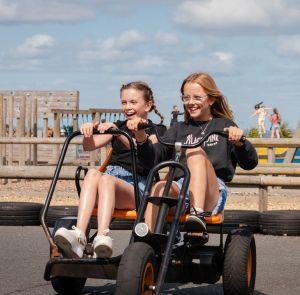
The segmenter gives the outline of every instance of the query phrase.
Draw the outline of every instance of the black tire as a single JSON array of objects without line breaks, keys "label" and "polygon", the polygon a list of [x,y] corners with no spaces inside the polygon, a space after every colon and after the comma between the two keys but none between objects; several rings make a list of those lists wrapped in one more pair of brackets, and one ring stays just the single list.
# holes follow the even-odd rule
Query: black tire
[{"label": "black tire", "polygon": [[129,245],[125,250],[122,256],[118,271],[116,283],[116,295],[135,295],[150,294],[154,294],[149,289],[145,290],[147,285],[154,285],[156,280],[157,272],[157,263],[154,251],[152,247],[145,243],[141,242],[137,242]]},{"label": "black tire", "polygon": [[49,227],[53,227],[56,221],[64,217],[68,217],[72,216],[77,217],[78,210],[78,206],[50,206],[47,212],[46,217],[46,223]]},{"label": "black tire", "polygon": [[300,210],[275,210],[273,211],[262,212],[260,215],[259,220],[260,229],[263,234],[276,235],[283,235],[300,236]]},{"label": "black tire", "polygon": [[81,278],[61,277],[56,277],[51,279],[51,283],[53,287],[54,290],[59,294],[69,295],[73,295],[80,294],[85,285],[87,279],[85,278]]},{"label": "black tire", "polygon": [[39,219],[41,208],[42,210],[43,205],[38,203],[24,202],[0,202],[0,225],[23,226],[40,225],[40,219]]},{"label": "black tire", "polygon": [[223,287],[224,295],[249,295],[253,294],[255,285],[256,269],[256,249],[254,237],[249,231],[245,230],[235,230],[227,236],[225,247],[224,259],[223,272]]},{"label": "black tire", "polygon": [[[259,213],[258,211],[250,210],[225,210],[224,214],[223,231],[223,232],[227,234],[228,233],[234,229],[236,229],[240,227],[245,227],[250,231],[256,234],[259,230]],[[220,229],[220,227],[215,225],[208,225],[207,228],[209,233],[218,233]]]}]

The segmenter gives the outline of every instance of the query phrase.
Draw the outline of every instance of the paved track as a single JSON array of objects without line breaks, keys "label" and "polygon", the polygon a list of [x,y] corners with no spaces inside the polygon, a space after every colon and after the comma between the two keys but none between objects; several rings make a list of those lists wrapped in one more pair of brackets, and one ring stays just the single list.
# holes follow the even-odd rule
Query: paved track
[{"label": "paved track", "polygon": [[[43,274],[45,265],[48,258],[49,248],[41,227],[0,227],[0,295],[16,295],[20,294],[33,295],[46,295],[55,294],[50,283],[43,280]],[[300,237],[280,237],[256,235],[257,252],[258,258],[256,288],[255,295],[272,294],[284,295],[282,294],[296,295],[300,294],[300,284],[299,280],[300,264]],[[221,281],[214,285],[198,285],[188,284],[184,285],[168,284],[165,289],[164,294],[200,294],[207,295],[218,294],[223,294]],[[105,294],[113,294],[114,288],[114,281],[94,280],[88,280],[83,293],[92,295]],[[128,240],[128,232],[113,232],[115,239],[115,253],[121,253]],[[216,236],[212,236],[211,240],[216,239]]]}]

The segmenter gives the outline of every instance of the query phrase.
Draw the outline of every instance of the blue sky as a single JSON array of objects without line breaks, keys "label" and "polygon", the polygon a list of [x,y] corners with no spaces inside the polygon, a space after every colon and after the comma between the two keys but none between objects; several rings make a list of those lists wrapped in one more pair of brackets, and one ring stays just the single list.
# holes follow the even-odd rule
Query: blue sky
[{"label": "blue sky", "polygon": [[129,81],[143,80],[150,84],[154,92],[158,108],[165,116],[168,124],[172,105],[177,104],[181,106],[179,89],[182,81],[187,75],[195,71],[206,71],[214,77],[219,87],[227,97],[235,115],[236,122],[243,128],[256,126],[256,118],[250,118],[255,103],[262,101],[269,107],[278,107],[283,119],[294,129],[299,119],[300,99],[300,1],[294,0],[210,0],[188,1],[98,0],[0,0],[0,89],[11,90],[80,90],[80,108],[100,107],[119,108],[119,86]]}]

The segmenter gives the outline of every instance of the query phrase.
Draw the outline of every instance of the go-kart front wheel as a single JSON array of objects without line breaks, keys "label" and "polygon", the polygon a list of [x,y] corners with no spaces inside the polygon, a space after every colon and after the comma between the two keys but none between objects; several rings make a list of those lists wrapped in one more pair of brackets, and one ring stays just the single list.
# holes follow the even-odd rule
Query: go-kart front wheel
[{"label": "go-kart front wheel", "polygon": [[223,289],[225,295],[251,295],[254,291],[256,271],[256,249],[254,237],[248,230],[233,230],[227,237],[225,245],[225,249],[223,271]]},{"label": "go-kart front wheel", "polygon": [[154,251],[152,247],[145,243],[141,242],[137,242],[129,245],[125,250],[122,256],[119,267],[117,276],[116,287],[115,295],[149,295],[154,294],[152,290],[148,287],[154,285],[156,280],[157,272],[157,264]]},{"label": "go-kart front wheel", "polygon": [[68,295],[72,295],[81,294],[81,292],[85,285],[87,279],[86,278],[82,278],[62,277],[56,277],[51,279],[51,282],[54,290],[59,294]]}]

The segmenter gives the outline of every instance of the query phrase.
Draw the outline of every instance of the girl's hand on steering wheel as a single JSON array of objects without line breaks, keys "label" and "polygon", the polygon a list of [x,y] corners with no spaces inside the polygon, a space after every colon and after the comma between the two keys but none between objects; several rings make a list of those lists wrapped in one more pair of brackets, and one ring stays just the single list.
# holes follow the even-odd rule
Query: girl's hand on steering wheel
[{"label": "girl's hand on steering wheel", "polygon": [[239,128],[234,126],[229,126],[231,127],[224,128],[224,131],[228,133],[228,140],[232,142],[238,147],[243,145],[243,144],[240,140],[244,134],[243,135],[243,130]]},{"label": "girl's hand on steering wheel", "polygon": [[100,123],[97,128],[97,129],[100,133],[104,133],[106,131],[111,128],[117,128],[117,127],[114,123],[108,122],[104,122],[106,123]]},{"label": "girl's hand on steering wheel", "polygon": [[149,123],[147,119],[144,119],[140,117],[136,117],[130,120],[127,120],[127,128],[133,132],[142,131],[138,129],[141,124],[147,124]]},{"label": "girl's hand on steering wheel", "polygon": [[89,123],[84,123],[80,128],[81,134],[85,135],[83,136],[86,137],[91,137],[93,134],[93,129],[97,128],[99,124],[99,122],[94,123],[88,122]]}]

